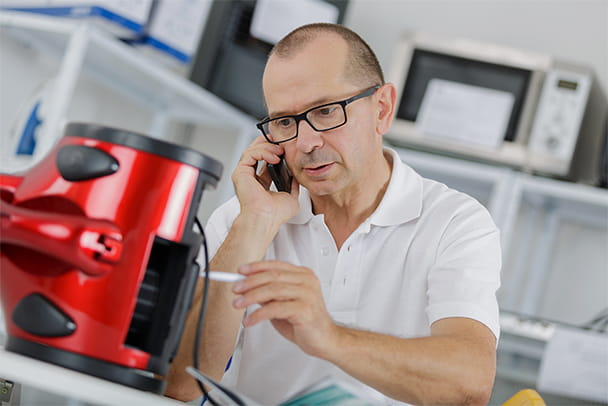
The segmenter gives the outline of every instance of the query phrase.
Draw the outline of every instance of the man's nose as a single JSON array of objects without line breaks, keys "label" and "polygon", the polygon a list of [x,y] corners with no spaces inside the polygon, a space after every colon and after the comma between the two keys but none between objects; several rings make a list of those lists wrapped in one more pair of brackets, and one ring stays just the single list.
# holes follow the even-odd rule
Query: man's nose
[{"label": "man's nose", "polygon": [[304,152],[308,153],[319,147],[323,145],[323,139],[320,132],[315,130],[306,120],[301,120],[298,124],[298,136],[296,139],[296,144],[299,149]]}]

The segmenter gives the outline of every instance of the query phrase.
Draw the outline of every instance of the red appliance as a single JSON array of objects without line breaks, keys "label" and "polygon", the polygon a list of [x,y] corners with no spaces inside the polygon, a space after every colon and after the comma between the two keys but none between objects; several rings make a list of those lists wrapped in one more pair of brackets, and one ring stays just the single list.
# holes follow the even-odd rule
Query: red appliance
[{"label": "red appliance", "polygon": [[196,151],[128,131],[81,123],[67,125],[64,136],[45,158],[22,176],[0,175],[0,297],[6,320],[7,336],[6,349],[144,390],[162,393],[165,387],[164,377],[177,348],[199,271],[196,259],[203,236],[194,229],[195,217],[205,186],[215,186],[221,176],[222,164]]}]

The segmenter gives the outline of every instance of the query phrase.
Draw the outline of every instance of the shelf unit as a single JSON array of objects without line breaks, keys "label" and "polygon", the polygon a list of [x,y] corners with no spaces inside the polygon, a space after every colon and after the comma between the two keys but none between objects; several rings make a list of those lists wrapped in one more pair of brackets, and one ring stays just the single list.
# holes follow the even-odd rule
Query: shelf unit
[{"label": "shelf unit", "polygon": [[[10,168],[12,172],[26,169],[42,158],[47,153],[62,134],[66,112],[72,100],[74,90],[79,77],[84,74],[129,99],[154,111],[153,117],[146,134],[158,138],[164,138],[171,120],[187,123],[233,129],[236,136],[234,152],[227,167],[236,166],[241,152],[252,138],[255,132],[254,119],[175,72],[164,67],[151,57],[113,37],[108,33],[86,22],[27,13],[0,11],[0,34],[8,36],[57,60],[59,67],[49,99],[53,100],[46,114],[45,123],[41,126],[33,159],[25,164],[16,161]],[[230,182],[220,182],[220,199],[226,199],[232,192]]]},{"label": "shelf unit", "polygon": [[[525,314],[538,314],[544,286],[551,271],[550,261],[554,252],[560,225],[567,221],[574,222],[584,227],[604,231],[604,247],[608,246],[608,190],[598,188],[587,185],[566,182],[519,173],[514,183],[510,200],[506,209],[508,216],[503,228],[511,237],[503,246],[504,253],[512,259],[511,279],[509,289],[514,290],[523,287],[520,296],[511,295],[504,304],[507,307]],[[518,217],[526,205],[533,211],[531,220],[514,233]],[[523,240],[518,246],[523,248],[514,254],[514,234],[521,235]],[[603,269],[605,275],[608,271],[608,265],[604,262]]]}]

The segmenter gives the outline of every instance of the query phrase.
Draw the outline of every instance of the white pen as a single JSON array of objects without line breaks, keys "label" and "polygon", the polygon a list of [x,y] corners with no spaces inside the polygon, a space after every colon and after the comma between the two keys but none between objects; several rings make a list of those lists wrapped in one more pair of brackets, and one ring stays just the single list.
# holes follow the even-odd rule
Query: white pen
[{"label": "white pen", "polygon": [[[241,280],[245,278],[245,276],[241,274],[227,272],[219,271],[209,271],[209,279],[222,282],[235,282]],[[205,272],[203,269],[199,274],[200,277],[205,277]]]}]

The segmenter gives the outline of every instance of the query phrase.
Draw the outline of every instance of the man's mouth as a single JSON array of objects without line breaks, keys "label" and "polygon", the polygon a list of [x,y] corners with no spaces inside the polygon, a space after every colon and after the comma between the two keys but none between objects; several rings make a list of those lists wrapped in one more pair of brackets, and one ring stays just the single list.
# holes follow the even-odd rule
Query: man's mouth
[{"label": "man's mouth", "polygon": [[312,176],[317,176],[322,175],[326,173],[330,170],[333,165],[333,163],[327,163],[329,164],[325,164],[307,167],[304,168],[304,172]]}]

